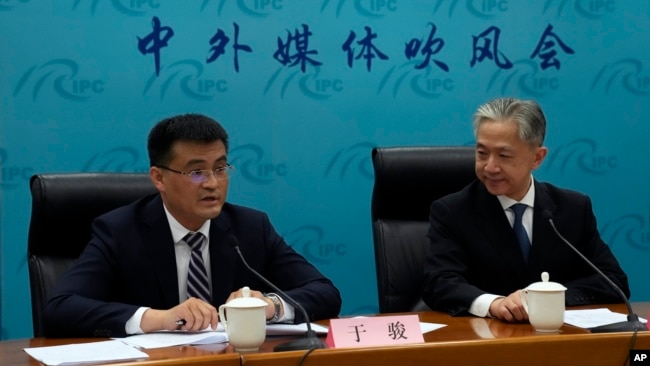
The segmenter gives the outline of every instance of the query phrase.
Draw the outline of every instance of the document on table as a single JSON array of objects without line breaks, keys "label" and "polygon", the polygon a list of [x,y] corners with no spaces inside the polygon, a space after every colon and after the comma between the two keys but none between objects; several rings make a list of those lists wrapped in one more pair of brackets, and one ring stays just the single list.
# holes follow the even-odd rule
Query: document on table
[{"label": "document on table", "polygon": [[420,322],[420,326],[422,334],[423,334],[448,326],[445,324]]},{"label": "document on table", "polygon": [[[181,345],[202,345],[228,342],[228,336],[220,322],[216,330],[207,329],[203,331],[196,332],[176,331],[166,331],[135,335],[115,339],[136,347],[146,349],[158,348]],[[266,331],[267,336],[284,335],[303,335],[307,330],[306,323],[296,324],[279,324],[267,324]],[[312,323],[312,330],[319,334],[326,334],[328,330],[326,327]]]},{"label": "document on table", "polygon": [[[582,328],[590,328],[613,323],[622,322],[627,320],[627,315],[625,314],[613,312],[606,308],[599,308],[597,309],[575,310],[566,310],[565,313],[564,322],[567,324]],[[639,318],[643,323],[647,322],[647,319]]]},{"label": "document on table", "polygon": [[113,338],[135,347],[146,349],[158,348],[181,345],[198,345],[228,342],[228,337],[226,332],[222,330],[207,330],[198,332],[176,331],[165,331],[134,335],[122,338]]},{"label": "document on table", "polygon": [[23,350],[32,357],[46,365],[56,366],[61,365],[84,364],[92,364],[108,362],[147,359],[149,355],[119,341],[115,340],[95,342],[88,343],[41,347],[27,348]]}]

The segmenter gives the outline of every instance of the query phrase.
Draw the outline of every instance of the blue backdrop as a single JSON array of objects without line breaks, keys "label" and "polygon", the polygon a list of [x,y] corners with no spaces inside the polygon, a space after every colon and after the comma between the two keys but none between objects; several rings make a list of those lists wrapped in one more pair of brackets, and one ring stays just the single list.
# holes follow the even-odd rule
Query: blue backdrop
[{"label": "blue backdrop", "polygon": [[645,283],[650,246],[650,209],[648,147],[650,111],[650,2],[634,0],[217,0],[188,1],[138,0],[0,0],[0,284],[2,340],[32,336],[26,246],[31,200],[27,181],[33,173],[91,171],[148,171],[145,137],[154,123],[170,115],[189,112],[205,113],[222,122],[231,135],[230,158],[238,173],[231,183],[229,201],[266,210],[281,235],[333,280],[343,293],[343,315],[377,312],[376,288],[370,219],[370,200],[373,178],[370,156],[372,146],[407,145],[455,145],[472,143],[471,115],[480,103],[503,95],[537,99],[547,113],[549,156],[535,176],[592,195],[601,233],[630,277],[634,301],[650,301],[650,290]]}]

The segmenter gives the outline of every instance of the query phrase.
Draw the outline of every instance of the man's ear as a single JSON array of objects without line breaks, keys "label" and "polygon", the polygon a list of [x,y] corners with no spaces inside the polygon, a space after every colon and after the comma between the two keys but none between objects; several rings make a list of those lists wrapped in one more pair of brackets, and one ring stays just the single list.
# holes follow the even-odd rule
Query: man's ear
[{"label": "man's ear", "polygon": [[159,192],[160,192],[164,191],[164,187],[163,176],[162,170],[158,167],[152,166],[149,171],[149,175],[151,180],[153,184]]},{"label": "man's ear", "polygon": [[537,147],[535,152],[535,156],[533,164],[533,170],[537,169],[542,163],[546,156],[547,156],[548,150],[547,148],[542,146],[543,147]]}]

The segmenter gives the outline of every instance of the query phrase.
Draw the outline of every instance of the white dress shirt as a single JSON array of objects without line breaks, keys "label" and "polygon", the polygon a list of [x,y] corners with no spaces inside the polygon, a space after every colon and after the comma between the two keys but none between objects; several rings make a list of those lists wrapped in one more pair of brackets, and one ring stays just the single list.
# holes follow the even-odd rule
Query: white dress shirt
[{"label": "white dress shirt", "polygon": [[[532,247],[532,233],[533,211],[535,196],[535,188],[533,179],[531,177],[531,184],[528,191],[521,201],[516,201],[506,196],[497,196],[498,199],[506,215],[511,226],[514,224],[514,211],[510,208],[513,204],[520,203],[526,204],[527,208],[524,212],[522,219],[522,223],[526,231]],[[484,294],[477,297],[472,303],[468,311],[470,313],[476,316],[482,317],[491,316],[489,313],[489,308],[493,301],[504,296],[491,294]]]},{"label": "white dress shirt", "polygon": [[[187,300],[187,279],[191,254],[191,248],[182,240],[190,231],[178,222],[163,204],[170,227],[174,244],[176,263],[179,294],[179,304]],[[209,237],[211,220],[206,220],[199,230],[206,238],[201,247],[203,259],[209,281],[210,292],[212,295],[211,268],[209,246],[210,235]],[[144,333],[140,326],[143,314],[150,307],[140,307],[125,324],[125,329],[127,334],[140,334]],[[294,307],[288,304],[279,296],[284,312],[277,322],[293,322],[295,315]]]}]

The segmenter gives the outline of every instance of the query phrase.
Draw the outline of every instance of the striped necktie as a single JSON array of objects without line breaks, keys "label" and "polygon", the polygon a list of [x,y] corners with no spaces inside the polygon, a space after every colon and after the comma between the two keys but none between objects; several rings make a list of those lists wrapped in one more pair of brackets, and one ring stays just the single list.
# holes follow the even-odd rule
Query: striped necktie
[{"label": "striped necktie", "polygon": [[187,284],[187,296],[198,298],[210,303],[210,294],[208,278],[202,255],[201,247],[205,239],[204,235],[199,232],[190,232],[182,239],[191,249],[191,254],[189,264]]},{"label": "striped necktie", "polygon": [[513,226],[513,230],[515,234],[518,243],[521,249],[524,260],[527,264],[528,261],[531,245],[530,241],[522,221],[523,215],[527,207],[528,206],[524,204],[518,203],[510,207],[513,211],[515,215]]}]

